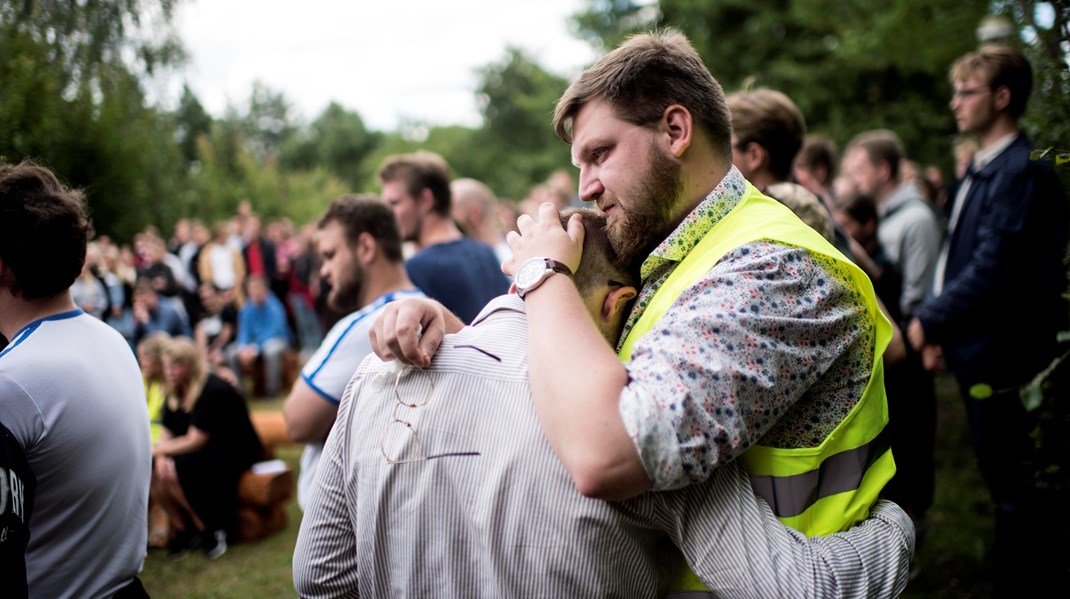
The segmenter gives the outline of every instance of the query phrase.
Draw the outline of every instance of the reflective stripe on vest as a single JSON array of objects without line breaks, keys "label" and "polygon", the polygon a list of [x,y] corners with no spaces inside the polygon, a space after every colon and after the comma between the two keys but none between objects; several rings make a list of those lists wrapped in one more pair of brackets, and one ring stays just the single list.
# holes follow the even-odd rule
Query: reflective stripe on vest
[{"label": "reflective stripe on vest", "polygon": [[[877,305],[871,281],[865,273],[780,203],[762,194],[748,183],[743,200],[715,225],[668,277],[631,330],[620,351],[622,360],[629,360],[636,342],[653,327],[686,288],[698,282],[730,250],[758,240],[766,240],[798,247],[837,260],[845,266],[875,322],[876,335],[872,372],[865,391],[852,410],[818,447],[785,449],[754,445],[741,456],[748,469],[756,492],[766,500],[781,521],[809,536],[828,534],[842,530],[866,518],[880,491],[896,472],[884,430],[887,419],[887,401],[884,389],[882,355],[892,336],[891,326]],[[686,571],[687,584],[674,584],[672,588],[704,588],[694,575]]]}]

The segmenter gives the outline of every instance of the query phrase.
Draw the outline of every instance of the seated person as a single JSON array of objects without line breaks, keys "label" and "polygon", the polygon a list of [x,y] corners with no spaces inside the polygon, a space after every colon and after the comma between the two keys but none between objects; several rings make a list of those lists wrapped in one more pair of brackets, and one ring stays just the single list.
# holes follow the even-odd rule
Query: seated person
[{"label": "seated person", "polygon": [[281,302],[269,289],[266,279],[260,275],[250,275],[246,281],[247,298],[238,315],[237,339],[235,344],[228,352],[228,357],[234,372],[239,374],[259,360],[263,360],[265,375],[265,392],[268,397],[276,396],[281,388],[283,354],[290,347],[291,337],[287,322],[285,309]]},{"label": "seated person", "polygon": [[238,311],[229,294],[216,288],[213,284],[207,283],[200,286],[199,291],[200,302],[203,310],[194,327],[194,339],[198,348],[205,357],[210,369],[216,374],[235,385],[239,385],[237,375],[230,367],[226,355],[235,342],[238,323]]},{"label": "seated person", "polygon": [[[163,419],[163,410],[166,393],[166,383],[163,366],[163,352],[172,339],[166,332],[159,331],[151,334],[142,339],[136,349],[137,360],[141,369],[146,394],[152,444],[158,443],[164,430]],[[156,501],[149,497],[148,542],[150,547],[165,547],[169,532],[167,515]]]},{"label": "seated person", "polygon": [[155,332],[143,338],[136,348],[136,353],[143,377],[147,402],[152,442],[159,442],[163,428],[163,409],[166,392],[166,383],[163,367],[163,352],[172,339],[166,332]]},{"label": "seated person", "polygon": [[[674,543],[712,590],[722,596],[781,597],[844,597],[895,596],[904,589],[914,538],[913,524],[902,509],[890,502],[878,502],[868,519],[844,533],[810,539],[778,522],[766,501],[756,496],[741,460],[719,468],[706,482],[678,491],[650,493],[617,504],[581,496],[547,440],[532,403],[528,371],[526,304],[517,294],[494,298],[468,327],[445,337],[429,369],[400,368],[371,356],[363,362],[345,392],[323,455],[301,525],[293,561],[295,586],[301,597],[351,596],[597,596],[652,597],[666,593],[672,568],[682,563]],[[636,293],[637,275],[615,266],[601,214],[583,209],[585,235],[582,261],[573,279],[590,317],[606,340],[616,340]],[[520,271],[516,280],[520,289],[540,293]]]},{"label": "seated person", "polygon": [[133,295],[134,339],[135,347],[145,337],[149,334],[162,331],[172,336],[187,336],[191,334],[189,324],[184,315],[178,312],[170,302],[163,302],[149,280],[140,277],[136,282]]},{"label": "seated person", "polygon": [[237,528],[238,484],[241,474],[263,457],[263,448],[250,419],[244,398],[234,387],[208,371],[203,357],[189,338],[176,338],[170,342],[164,352],[164,369],[167,382],[167,397],[164,407],[162,439],[153,446],[154,461],[150,495],[166,510],[175,535],[169,547],[169,555],[180,558],[199,543],[208,557],[214,559],[225,553],[227,539]]}]

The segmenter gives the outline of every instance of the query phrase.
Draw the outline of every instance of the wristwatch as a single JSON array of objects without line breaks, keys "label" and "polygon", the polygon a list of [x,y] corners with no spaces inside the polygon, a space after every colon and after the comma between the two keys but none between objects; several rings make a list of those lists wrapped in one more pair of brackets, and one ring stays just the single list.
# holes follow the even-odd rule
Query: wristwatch
[{"label": "wristwatch", "polygon": [[536,288],[552,275],[556,273],[561,273],[571,277],[573,273],[567,265],[547,257],[535,257],[527,260],[521,264],[514,278],[517,295],[523,299],[527,293]]}]

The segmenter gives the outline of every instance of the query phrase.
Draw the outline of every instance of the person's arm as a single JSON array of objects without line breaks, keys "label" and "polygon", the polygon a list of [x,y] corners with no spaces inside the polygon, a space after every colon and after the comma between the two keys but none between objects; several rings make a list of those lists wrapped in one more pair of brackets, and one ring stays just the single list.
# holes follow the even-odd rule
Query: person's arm
[{"label": "person's arm", "polygon": [[283,412],[286,423],[288,436],[295,442],[304,443],[321,442],[326,438],[337,416],[338,406],[314,390],[303,378],[299,378],[295,383],[283,407]]},{"label": "person's arm", "polygon": [[195,452],[206,446],[210,438],[208,433],[194,426],[190,426],[186,434],[162,439],[154,446],[152,452],[154,456],[171,456]]},{"label": "person's arm", "polygon": [[373,326],[369,335],[373,351],[381,360],[388,361],[396,360],[404,364],[425,367],[430,365],[431,359],[446,334],[459,332],[465,325],[463,321],[437,301],[427,298],[405,298],[390,303],[385,307]]},{"label": "person's arm", "polygon": [[[913,313],[923,333],[921,340],[924,345],[940,345],[946,334],[970,325],[988,300],[995,294],[1009,269],[1021,268],[1031,257],[1020,252],[1029,246],[1022,237],[1027,235],[1026,222],[1036,208],[1038,184],[1023,172],[1002,174],[997,181],[974,181],[974,188],[983,183],[986,187],[970,193],[970,202],[989,202],[980,220],[976,237],[978,243],[965,267],[951,280],[946,281],[939,296],[929,298]],[[916,336],[910,336],[913,346]],[[963,212],[971,210],[968,204]]]},{"label": "person's arm", "polygon": [[[358,580],[357,539],[348,515],[350,509],[355,509],[345,492],[346,471],[345,458],[348,448],[348,427],[352,387],[346,392],[339,407],[338,424],[329,435],[317,468],[312,492],[301,521],[293,557],[293,577],[295,590],[303,599],[354,597],[358,595]],[[351,478],[359,478],[355,471]]]},{"label": "person's arm", "polygon": [[720,469],[707,483],[672,492],[649,495],[639,500],[653,505],[666,532],[681,551],[694,572],[711,590],[723,596],[788,597],[898,597],[905,587],[915,542],[915,531],[911,520],[899,506],[887,501],[879,501],[865,520],[843,532],[809,538],[780,522],[764,500],[754,495],[745,468],[739,463]]},{"label": "person's arm", "polygon": [[[529,371],[534,405],[548,440],[582,494],[596,498],[613,500],[631,497],[650,489],[650,482],[635,446],[625,428],[619,412],[620,395],[628,381],[628,372],[601,335],[588,313],[571,279],[561,275],[553,275],[525,297],[529,334]],[[556,208],[547,203],[540,206],[538,222],[525,215],[517,222],[521,235],[509,234],[509,243],[513,253],[512,260],[505,263],[511,276],[527,258],[549,256],[566,264],[575,272],[580,261],[584,231],[578,214],[569,221],[567,231],[561,227]]]}]

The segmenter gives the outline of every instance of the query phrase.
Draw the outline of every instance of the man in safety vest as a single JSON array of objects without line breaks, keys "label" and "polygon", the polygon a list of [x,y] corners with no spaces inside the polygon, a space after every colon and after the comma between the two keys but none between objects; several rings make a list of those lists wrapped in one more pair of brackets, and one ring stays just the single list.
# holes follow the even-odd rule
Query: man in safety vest
[{"label": "man in safety vest", "polygon": [[[742,457],[756,489],[783,522],[811,536],[836,532],[864,518],[895,469],[885,433],[887,410],[881,355],[892,334],[866,275],[784,206],[762,194],[732,166],[731,119],[722,89],[683,34],[670,30],[634,36],[581,75],[555,105],[554,128],[572,146],[572,160],[580,169],[579,195],[606,213],[609,240],[623,260],[641,263],[642,288],[616,354],[605,346],[569,276],[555,276],[557,263],[575,269],[581,258],[583,228],[577,219],[563,229],[552,204],[541,205],[537,220],[523,215],[508,239],[514,257],[502,264],[525,298],[529,328],[530,378],[535,406],[550,443],[583,495],[611,500],[626,499],[648,490],[676,489],[704,481],[720,465]],[[371,332],[378,355],[424,365],[445,332],[457,331],[460,321],[446,312],[399,306]],[[701,588],[696,579],[682,586]]]}]

